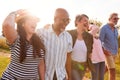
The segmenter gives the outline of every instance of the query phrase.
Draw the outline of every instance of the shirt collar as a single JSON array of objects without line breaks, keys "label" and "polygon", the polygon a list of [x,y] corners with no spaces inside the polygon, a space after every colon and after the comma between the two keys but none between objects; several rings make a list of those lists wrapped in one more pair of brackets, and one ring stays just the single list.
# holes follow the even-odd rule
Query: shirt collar
[{"label": "shirt collar", "polygon": [[[51,24],[48,30],[52,33],[55,33],[56,34],[53,29],[52,26]],[[63,34],[65,34],[65,29],[64,31],[60,33],[60,35]]]}]

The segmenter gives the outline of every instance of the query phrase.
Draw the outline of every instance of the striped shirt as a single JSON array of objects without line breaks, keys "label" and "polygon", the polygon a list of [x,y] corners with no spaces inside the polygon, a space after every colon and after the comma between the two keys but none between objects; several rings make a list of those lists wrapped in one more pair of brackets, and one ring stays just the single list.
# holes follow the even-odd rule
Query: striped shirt
[{"label": "striped shirt", "polygon": [[21,80],[38,80],[39,78],[38,70],[38,66],[40,59],[43,59],[44,58],[44,54],[42,53],[44,53],[42,49],[41,50],[41,58],[38,57],[34,58],[33,55],[33,49],[32,45],[28,44],[27,43],[26,59],[22,62],[24,63],[20,63],[19,61],[20,53],[20,37],[18,37],[14,44],[13,43],[10,47],[11,53],[11,60],[6,70],[5,71],[4,73],[3,71],[2,78],[2,79],[9,80],[16,80],[14,79]]},{"label": "striped shirt", "polygon": [[53,76],[55,71],[56,71],[57,79],[58,80],[63,80],[65,78],[66,72],[65,65],[67,56],[67,52],[71,52],[72,50],[72,39],[71,35],[67,32],[66,31],[62,32],[58,37],[54,31],[53,30],[51,25],[48,29],[39,29],[38,28],[37,33],[40,37],[40,35],[43,37],[45,46],[46,46],[47,50],[46,49],[45,61],[46,67],[45,80],[53,80]]}]

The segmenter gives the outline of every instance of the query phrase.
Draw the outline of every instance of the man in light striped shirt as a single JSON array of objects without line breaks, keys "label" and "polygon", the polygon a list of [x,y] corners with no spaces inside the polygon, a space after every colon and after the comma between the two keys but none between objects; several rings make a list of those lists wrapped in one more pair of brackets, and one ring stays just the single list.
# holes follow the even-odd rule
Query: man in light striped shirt
[{"label": "man in light striped shirt", "polygon": [[[42,29],[38,29],[37,32],[38,35],[43,37],[44,39],[44,43],[46,47],[47,51],[46,49],[45,61],[46,67],[45,80],[67,80],[67,79],[71,80],[70,75],[70,65],[71,67],[69,60],[70,62],[69,58],[70,60],[70,54],[72,50],[72,38],[70,34],[66,31],[65,30],[65,29],[69,22],[70,21],[68,12],[65,9],[61,8],[57,8],[55,12],[54,18],[54,22],[53,24],[46,27]],[[67,67],[67,71],[66,69]]]}]

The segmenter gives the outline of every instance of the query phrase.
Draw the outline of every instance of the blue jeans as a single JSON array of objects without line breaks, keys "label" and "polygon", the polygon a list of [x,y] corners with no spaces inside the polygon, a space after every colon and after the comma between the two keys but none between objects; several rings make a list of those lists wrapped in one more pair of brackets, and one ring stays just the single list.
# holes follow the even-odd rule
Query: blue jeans
[{"label": "blue jeans", "polygon": [[92,78],[92,80],[104,80],[104,76],[105,68],[105,62],[98,62],[100,63],[95,63],[93,64],[95,69],[95,72],[91,72]]}]

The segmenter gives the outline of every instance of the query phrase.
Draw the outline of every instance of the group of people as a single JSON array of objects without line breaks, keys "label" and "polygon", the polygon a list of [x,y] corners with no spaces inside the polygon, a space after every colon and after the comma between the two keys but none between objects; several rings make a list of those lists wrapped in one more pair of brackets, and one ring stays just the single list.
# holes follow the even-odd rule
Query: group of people
[{"label": "group of people", "polygon": [[[6,37],[7,43],[10,47],[11,55],[11,60],[5,71],[4,71],[2,75],[1,80],[82,80],[85,74],[86,70],[90,70],[91,72],[92,80],[104,80],[104,72],[108,70],[110,74],[110,76],[109,80],[115,80],[115,58],[117,54],[118,48],[118,33],[116,28],[115,27],[119,19],[117,13],[112,13],[109,18],[108,23],[102,27],[100,31],[99,31],[99,27],[98,27],[94,24],[89,25],[89,17],[85,14],[80,14],[76,16],[75,21],[75,25],[76,29],[72,30],[65,30],[70,21],[69,14],[64,8],[57,8],[54,15],[54,23],[47,25],[44,27],[36,30],[37,23],[39,22],[39,18],[30,14],[28,11],[24,10],[19,10],[12,12],[8,15],[4,21],[2,26],[4,37]],[[99,32],[99,36],[98,35]]]}]

